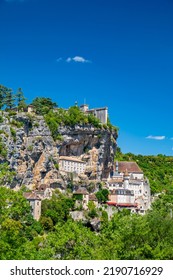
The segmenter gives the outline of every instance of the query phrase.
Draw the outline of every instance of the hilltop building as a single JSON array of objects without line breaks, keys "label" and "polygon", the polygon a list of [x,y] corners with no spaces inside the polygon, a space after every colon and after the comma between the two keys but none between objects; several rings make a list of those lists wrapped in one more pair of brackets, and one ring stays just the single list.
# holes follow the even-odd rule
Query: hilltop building
[{"label": "hilltop building", "polygon": [[108,114],[108,109],[107,107],[97,108],[89,109],[89,106],[86,104],[84,104],[80,106],[81,111],[82,111],[87,114],[92,114],[97,118],[99,119],[102,124],[107,124]]}]

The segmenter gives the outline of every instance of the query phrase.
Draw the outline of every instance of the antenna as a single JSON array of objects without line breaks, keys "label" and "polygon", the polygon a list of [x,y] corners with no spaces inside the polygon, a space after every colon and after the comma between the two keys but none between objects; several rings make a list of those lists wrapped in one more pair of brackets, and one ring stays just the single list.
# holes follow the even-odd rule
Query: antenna
[{"label": "antenna", "polygon": [[84,98],[84,105],[86,105],[86,98]]}]

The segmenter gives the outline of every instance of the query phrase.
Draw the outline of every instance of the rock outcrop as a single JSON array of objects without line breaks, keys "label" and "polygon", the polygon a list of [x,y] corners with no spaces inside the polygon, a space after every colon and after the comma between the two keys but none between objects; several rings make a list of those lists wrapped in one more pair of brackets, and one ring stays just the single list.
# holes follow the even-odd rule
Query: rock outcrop
[{"label": "rock outcrop", "polygon": [[60,127],[58,132],[62,135],[63,141],[57,145],[58,154],[62,156],[74,156],[78,157],[87,163],[86,173],[90,179],[96,179],[100,180],[101,178],[105,178],[107,177],[113,162],[115,153],[117,133],[106,129],[98,129],[91,126],[81,126],[77,125],[74,127]]},{"label": "rock outcrop", "polygon": [[80,175],[79,180],[85,180],[99,179],[107,177],[111,166],[112,166],[116,147],[116,142],[117,134],[107,129],[97,129],[91,126],[59,127],[58,134],[62,134],[62,139],[55,142],[52,137],[51,133],[42,116],[38,116],[33,114],[19,113],[11,117],[7,112],[1,112],[2,116],[2,120],[0,124],[0,128],[1,140],[7,152],[7,157],[0,156],[0,162],[7,161],[9,162],[11,168],[17,173],[10,187],[18,187],[25,185],[31,189],[42,183],[48,184],[55,188],[65,188],[69,177],[61,173],[58,169],[59,156],[75,156],[86,162],[86,174]]}]

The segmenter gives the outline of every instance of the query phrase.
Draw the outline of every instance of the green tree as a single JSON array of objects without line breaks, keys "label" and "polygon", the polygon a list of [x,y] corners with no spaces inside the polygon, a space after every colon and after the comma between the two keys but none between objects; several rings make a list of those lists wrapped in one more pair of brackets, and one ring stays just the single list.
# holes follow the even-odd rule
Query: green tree
[{"label": "green tree", "polygon": [[[13,181],[14,177],[16,174],[16,172],[10,169],[10,167],[8,163],[6,161],[5,163],[1,163],[0,166],[0,184],[1,186],[5,185],[9,184],[8,185]],[[1,148],[1,142],[0,144],[0,150]]]},{"label": "green tree", "polygon": [[71,198],[69,198],[60,193],[57,189],[53,194],[51,199],[45,199],[42,203],[42,217],[50,217],[54,225],[58,222],[64,222],[68,220],[69,216],[69,212],[74,206],[74,200]]},{"label": "green tree", "polygon": [[25,104],[26,98],[24,96],[22,89],[23,88],[18,88],[16,95],[15,94],[17,104],[18,110],[22,110],[26,108],[27,106],[26,102]]},{"label": "green tree", "polygon": [[97,211],[97,209],[93,201],[89,201],[88,203],[88,207],[89,211],[88,212],[88,216],[91,218],[97,217],[98,216]]},{"label": "green tree", "polygon": [[32,102],[31,104],[33,105],[35,109],[37,114],[41,115],[45,115],[46,114],[51,110],[57,107],[57,104],[54,102],[49,98],[43,97],[36,97]]},{"label": "green tree", "polygon": [[4,105],[4,99],[9,89],[6,87],[2,85],[0,85],[0,110]]},{"label": "green tree", "polygon": [[4,104],[5,104],[7,109],[12,109],[15,105],[15,97],[14,97],[12,89],[8,89],[10,88],[6,89],[4,100]]},{"label": "green tree", "polygon": [[96,196],[99,202],[103,202],[103,203],[107,201],[108,200],[108,196],[109,192],[107,189],[102,189],[96,193]]}]

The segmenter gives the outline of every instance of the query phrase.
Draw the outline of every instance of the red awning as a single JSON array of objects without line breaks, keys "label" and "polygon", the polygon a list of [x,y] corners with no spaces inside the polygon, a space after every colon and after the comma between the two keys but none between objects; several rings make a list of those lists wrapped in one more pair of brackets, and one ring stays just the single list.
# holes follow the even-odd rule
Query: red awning
[{"label": "red awning", "polygon": [[109,205],[120,207],[136,207],[139,205],[136,203],[118,203],[110,201],[107,201],[109,202],[105,202]]}]

